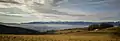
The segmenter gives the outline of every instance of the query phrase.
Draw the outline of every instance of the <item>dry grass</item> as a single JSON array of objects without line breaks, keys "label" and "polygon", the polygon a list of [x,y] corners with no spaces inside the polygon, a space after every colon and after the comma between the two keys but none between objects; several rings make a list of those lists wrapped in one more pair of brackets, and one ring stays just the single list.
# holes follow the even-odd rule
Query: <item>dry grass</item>
[{"label": "dry grass", "polygon": [[0,41],[120,41],[119,39],[115,39],[110,37],[111,36],[105,35],[94,36],[86,35],[88,36],[84,35],[1,35],[0,37]]}]

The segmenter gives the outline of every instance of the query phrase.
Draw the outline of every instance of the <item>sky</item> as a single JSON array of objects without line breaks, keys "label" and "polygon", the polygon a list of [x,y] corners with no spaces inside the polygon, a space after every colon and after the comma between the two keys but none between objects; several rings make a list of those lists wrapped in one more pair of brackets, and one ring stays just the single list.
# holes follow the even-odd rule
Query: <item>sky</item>
[{"label": "sky", "polygon": [[1,0],[0,3],[0,22],[11,23],[17,23],[32,22],[37,22],[52,21],[80,21],[95,22],[103,22],[118,21],[120,20],[120,0],[17,0],[3,1]]}]

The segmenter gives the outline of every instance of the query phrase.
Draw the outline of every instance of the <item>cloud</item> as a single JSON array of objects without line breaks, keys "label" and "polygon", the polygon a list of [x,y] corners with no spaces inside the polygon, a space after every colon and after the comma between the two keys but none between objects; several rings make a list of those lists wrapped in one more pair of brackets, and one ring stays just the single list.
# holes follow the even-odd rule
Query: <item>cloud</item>
[{"label": "cloud", "polygon": [[19,3],[12,0],[0,0],[0,2],[7,3],[19,4]]},{"label": "cloud", "polygon": [[[71,21],[70,20],[89,21],[106,21],[104,20],[109,21],[113,21],[120,20],[119,16],[120,14],[120,4],[119,6],[120,2],[119,4],[120,1],[118,0],[66,0],[68,1],[64,0],[39,0],[42,2],[27,0],[25,4],[24,2],[20,4],[1,3],[0,6],[1,6],[0,9],[0,13],[1,11],[0,15],[1,22],[9,22],[9,21],[17,23],[15,22],[22,22],[37,21],[53,21],[51,20],[60,21],[67,20]],[[14,1],[19,3],[21,2],[19,1]],[[4,17],[4,19],[2,18],[1,17]],[[25,0],[20,0],[23,1]]]}]

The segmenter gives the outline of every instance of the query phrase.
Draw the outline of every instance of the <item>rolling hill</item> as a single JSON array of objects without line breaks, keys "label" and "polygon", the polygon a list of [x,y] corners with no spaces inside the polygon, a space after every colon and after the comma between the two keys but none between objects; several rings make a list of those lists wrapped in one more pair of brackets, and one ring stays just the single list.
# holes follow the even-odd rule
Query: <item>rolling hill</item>
[{"label": "rolling hill", "polygon": [[0,34],[41,34],[41,32],[29,29],[19,27],[15,27],[3,25],[0,24]]}]

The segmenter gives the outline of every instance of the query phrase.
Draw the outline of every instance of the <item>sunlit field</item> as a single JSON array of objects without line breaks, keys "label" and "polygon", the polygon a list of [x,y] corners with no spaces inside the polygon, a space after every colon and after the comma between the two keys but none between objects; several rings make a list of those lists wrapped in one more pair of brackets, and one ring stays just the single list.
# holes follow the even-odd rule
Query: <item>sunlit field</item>
[{"label": "sunlit field", "polygon": [[0,41],[120,41],[120,38],[118,37],[112,37],[111,35],[105,34],[87,34],[89,33],[85,34],[80,34],[78,31],[79,35],[74,33],[69,34],[65,34],[51,35],[0,35]]}]

